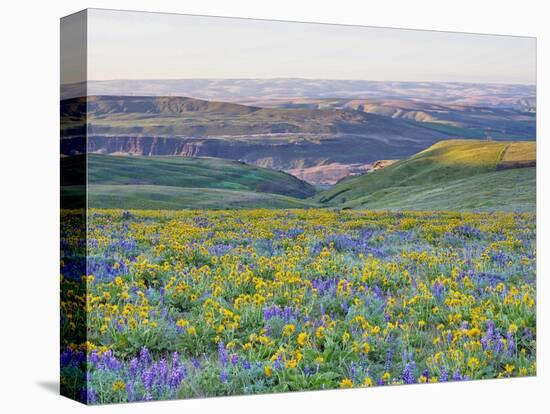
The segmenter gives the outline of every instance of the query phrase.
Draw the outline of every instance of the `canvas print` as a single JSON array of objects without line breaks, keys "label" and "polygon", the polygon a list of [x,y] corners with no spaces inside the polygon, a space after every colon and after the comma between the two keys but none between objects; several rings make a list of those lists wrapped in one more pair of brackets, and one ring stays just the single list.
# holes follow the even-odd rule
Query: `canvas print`
[{"label": "canvas print", "polygon": [[527,37],[443,32],[91,9],[61,19],[61,393],[80,402],[95,404],[522,377],[536,375],[536,39]]}]

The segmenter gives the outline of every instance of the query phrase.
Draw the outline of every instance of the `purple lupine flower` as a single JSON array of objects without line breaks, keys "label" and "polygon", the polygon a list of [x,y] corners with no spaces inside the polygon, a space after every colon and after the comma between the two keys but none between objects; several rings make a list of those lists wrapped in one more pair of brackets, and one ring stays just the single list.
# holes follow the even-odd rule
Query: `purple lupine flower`
[{"label": "purple lupine flower", "polygon": [[142,366],[142,368],[148,367],[151,362],[151,357],[149,352],[147,348],[146,347],[142,347],[140,351],[140,362]]},{"label": "purple lupine flower", "polygon": [[282,355],[279,355],[275,361],[274,364],[275,369],[279,370],[280,369],[282,368]]},{"label": "purple lupine flower", "polygon": [[393,350],[390,348],[389,347],[386,353],[386,359],[384,367],[385,371],[388,372],[391,370],[393,357]]},{"label": "purple lupine flower", "polygon": [[487,323],[487,337],[490,341],[491,340],[494,338],[495,329],[495,325],[493,321],[492,320],[488,320]]},{"label": "purple lupine flower", "polygon": [[270,305],[272,306],[266,307],[263,310],[263,316],[266,321],[268,321],[273,318],[278,318],[282,319],[285,318],[286,312],[290,312],[290,308],[285,308],[284,312],[279,306],[275,305]]},{"label": "purple lupine flower", "polygon": [[246,370],[249,370],[251,367],[250,362],[248,360],[244,359],[243,358],[241,365],[242,363],[242,367]]},{"label": "purple lupine flower", "polygon": [[439,382],[447,382],[449,379],[449,375],[446,367],[444,365],[441,370],[441,373],[439,377]]},{"label": "purple lupine flower", "polygon": [[437,281],[432,285],[432,293],[437,300],[440,301],[441,301],[444,292],[444,288],[443,284]]},{"label": "purple lupine flower", "polygon": [[150,391],[152,387],[154,380],[154,374],[152,368],[150,369],[144,370],[142,374],[142,381],[144,388],[148,391]]},{"label": "purple lupine flower", "polygon": [[86,395],[85,400],[86,400],[88,404],[93,404],[97,403],[97,395],[95,391],[90,387],[87,387],[86,390]]},{"label": "purple lupine flower", "polygon": [[100,358],[99,360],[99,356],[97,350],[93,350],[90,355],[90,361],[93,367],[94,366],[98,365]]},{"label": "purple lupine flower", "polygon": [[502,338],[500,338],[495,344],[495,352],[498,353],[502,353],[504,350],[504,342]]},{"label": "purple lupine flower", "polygon": [[126,385],[126,390],[129,402],[135,401],[135,394],[134,385],[132,382],[128,382]]},{"label": "purple lupine flower", "polygon": [[170,376],[169,385],[172,391],[176,391],[185,377],[185,373],[184,369],[180,368],[175,368],[177,369],[173,369]]},{"label": "purple lupine flower", "polygon": [[222,366],[226,366],[229,362],[229,358],[228,353],[223,342],[220,341],[218,344],[218,352],[219,360]]},{"label": "purple lupine flower", "polygon": [[350,367],[351,377],[354,382],[356,382],[357,378],[357,368],[355,362],[352,361]]},{"label": "purple lupine flower", "polygon": [[292,315],[292,311],[290,307],[286,306],[284,309],[284,318],[285,322],[289,322],[291,319]]},{"label": "purple lupine flower", "polygon": [[515,341],[512,333],[508,331],[507,336],[508,348],[508,352],[510,355],[511,357],[514,353],[515,351]]},{"label": "purple lupine flower", "polygon": [[135,379],[137,376],[139,369],[139,362],[137,358],[135,357],[130,361],[129,370],[130,378]]},{"label": "purple lupine flower", "polygon": [[153,399],[152,395],[150,394],[152,393],[147,392],[149,393],[146,393],[144,400],[147,401],[152,401]]},{"label": "purple lupine flower", "polygon": [[228,375],[227,371],[223,370],[222,370],[220,374],[220,381],[225,384],[226,383],[228,382]]},{"label": "purple lupine flower", "polygon": [[341,308],[344,313],[345,314],[347,315],[349,309],[349,305],[347,300],[344,300],[341,304]]},{"label": "purple lupine flower", "polygon": [[415,364],[413,360],[405,365],[405,367],[403,371],[402,376],[403,381],[407,384],[411,384],[416,383],[416,378],[414,374]]},{"label": "purple lupine flower", "polygon": [[165,385],[168,381],[168,368],[166,360],[164,358],[159,361],[157,365],[158,375],[158,384],[161,386]]},{"label": "purple lupine flower", "polygon": [[232,354],[231,357],[231,362],[233,366],[236,366],[238,364],[239,360],[239,358],[237,354]]},{"label": "purple lupine flower", "polygon": [[457,370],[453,373],[452,380],[455,381],[459,381],[463,380],[463,376],[461,374],[459,370]]},{"label": "purple lupine flower", "polygon": [[101,360],[105,368],[112,371],[118,370],[122,367],[122,363],[114,356],[112,351],[108,350],[107,352],[102,355]]},{"label": "purple lupine flower", "polygon": [[200,370],[201,368],[201,364],[199,359],[194,357],[192,358],[191,359],[191,363],[195,369]]},{"label": "purple lupine flower", "polygon": [[175,367],[176,369],[179,365],[179,355],[177,351],[174,351],[172,355],[172,365],[173,369]]}]

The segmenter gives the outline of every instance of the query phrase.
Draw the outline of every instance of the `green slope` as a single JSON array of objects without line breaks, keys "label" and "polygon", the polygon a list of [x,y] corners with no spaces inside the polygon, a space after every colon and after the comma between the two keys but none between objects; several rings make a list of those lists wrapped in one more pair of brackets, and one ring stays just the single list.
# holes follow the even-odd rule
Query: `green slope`
[{"label": "green slope", "polygon": [[447,182],[439,185],[433,184],[403,187],[392,187],[380,190],[360,198],[345,203],[344,207],[386,210],[444,210],[463,211],[467,210],[486,211],[531,211],[535,210],[536,194],[536,168],[524,168],[522,169],[514,169],[480,174],[475,176]]},{"label": "green slope", "polygon": [[469,209],[522,210],[534,209],[536,188],[535,181],[536,143],[532,142],[494,142],[471,140],[454,140],[440,142],[409,158],[377,171],[343,180],[332,188],[317,195],[314,199],[324,205],[353,208],[396,209],[434,209],[465,210]]},{"label": "green slope", "polygon": [[212,158],[160,157],[115,156],[94,154],[88,154],[88,184],[129,185],[153,185],[192,188],[213,188],[278,194],[292,197],[305,198],[312,196],[315,192],[315,188],[311,185],[283,172],[248,165],[241,162]]},{"label": "green slope", "polygon": [[[185,188],[169,186],[149,185],[92,185],[88,188],[88,204],[90,208],[154,209],[230,209],[253,208],[307,208],[315,206],[308,201],[276,194],[247,191],[200,188]],[[64,187],[65,195],[70,197],[73,187]]]},{"label": "green slope", "polygon": [[[88,154],[88,206],[95,208],[177,209],[190,208],[307,208],[315,204],[305,199],[315,194],[315,188],[311,185],[283,172],[248,165],[241,162],[211,158],[111,156],[110,155]],[[61,158],[63,172],[61,193],[64,206],[76,205],[82,198],[79,184],[71,178],[82,176],[82,160],[77,157]]]}]

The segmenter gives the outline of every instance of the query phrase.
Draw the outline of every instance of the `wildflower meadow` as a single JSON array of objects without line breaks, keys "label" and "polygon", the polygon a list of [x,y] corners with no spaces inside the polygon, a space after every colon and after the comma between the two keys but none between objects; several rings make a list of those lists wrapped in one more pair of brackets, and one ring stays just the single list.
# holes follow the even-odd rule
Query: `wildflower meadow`
[{"label": "wildflower meadow", "polygon": [[[536,371],[536,272],[535,215],[531,213],[386,212],[318,209],[300,210],[91,210],[87,212],[87,229],[78,228],[77,212],[65,210],[62,222],[61,303],[61,387],[64,394],[92,404],[199,397],[485,379],[534,375]],[[83,248],[87,254],[78,259]]]}]

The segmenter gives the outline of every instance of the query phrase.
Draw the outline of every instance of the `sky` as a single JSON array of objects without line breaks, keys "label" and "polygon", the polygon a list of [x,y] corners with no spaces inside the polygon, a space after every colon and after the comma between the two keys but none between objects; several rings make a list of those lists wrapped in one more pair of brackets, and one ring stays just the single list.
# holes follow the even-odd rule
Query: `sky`
[{"label": "sky", "polygon": [[134,79],[227,78],[289,78],[370,80],[387,81],[446,81],[455,82],[536,84],[536,42],[535,38],[350,26],[212,17],[89,9],[88,14],[88,80]]}]

